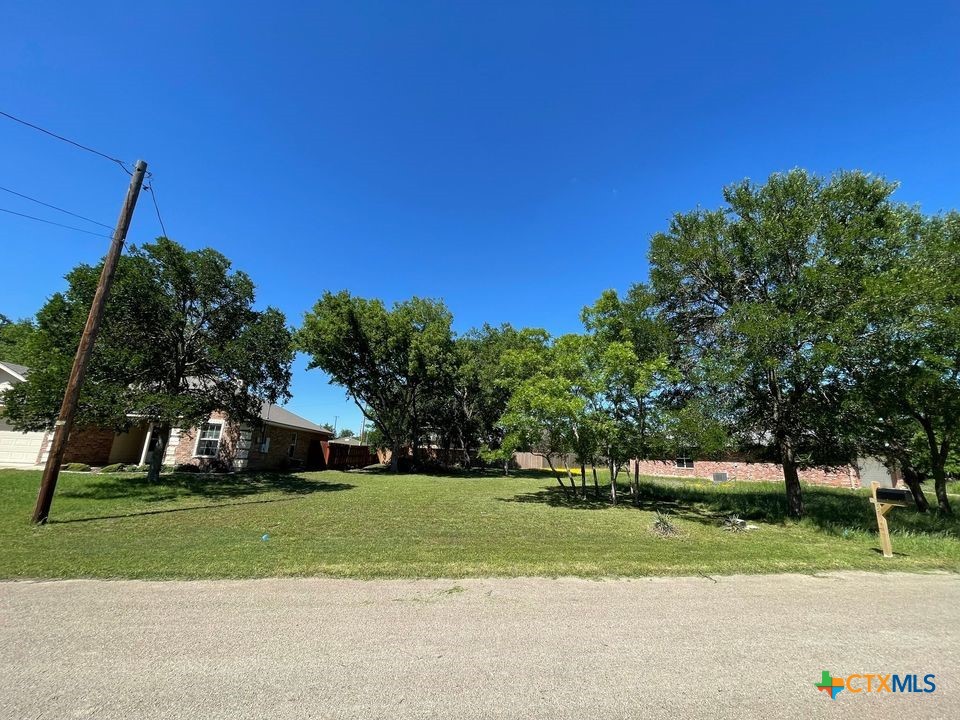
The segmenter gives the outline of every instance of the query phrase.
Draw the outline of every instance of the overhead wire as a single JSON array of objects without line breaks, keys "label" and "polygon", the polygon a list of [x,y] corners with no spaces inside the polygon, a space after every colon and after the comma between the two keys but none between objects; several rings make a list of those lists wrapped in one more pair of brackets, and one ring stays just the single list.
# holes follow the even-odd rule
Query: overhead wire
[{"label": "overhead wire", "polygon": [[40,200],[19,192],[0,186],[0,190],[35,203],[47,207],[105,228],[112,232],[114,230],[113,226],[92,219],[49,203]]},{"label": "overhead wire", "polygon": [[[126,163],[118,158],[54,132],[36,124],[0,110],[0,115],[42,133],[117,164],[129,175],[133,176],[133,172]],[[112,226],[91,219],[81,215],[6,188],[0,187],[4,191],[47,207],[112,230]],[[0,211],[41,222],[102,237],[111,237],[97,233],[29,215],[6,209],[0,207]],[[153,174],[148,171],[149,184],[143,187],[150,193],[155,212],[162,232],[166,238],[167,234],[158,202],[154,185]]]},{"label": "overhead wire", "polygon": [[1,115],[11,120],[33,129],[83,150],[106,159],[117,164],[126,172],[130,175],[133,174],[124,161],[110,155],[46,129],[40,126],[0,110]]},{"label": "overhead wire", "polygon": [[112,235],[108,235],[56,222],[4,208],[0,208],[0,212],[8,213],[9,214],[47,224],[103,238],[112,239]]},{"label": "overhead wire", "polygon": [[168,237],[159,207],[156,195],[155,186],[155,181],[153,177],[153,173],[148,171],[147,175],[150,183],[143,188],[148,191],[151,197],[162,233],[162,237]]}]

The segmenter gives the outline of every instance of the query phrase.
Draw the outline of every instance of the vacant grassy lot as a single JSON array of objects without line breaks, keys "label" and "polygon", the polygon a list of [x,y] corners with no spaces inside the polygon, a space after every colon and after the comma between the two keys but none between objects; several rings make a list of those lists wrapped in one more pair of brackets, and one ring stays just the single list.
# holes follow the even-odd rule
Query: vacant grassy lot
[{"label": "vacant grassy lot", "polygon": [[[356,577],[452,577],[496,575],[597,576],[798,571],[809,572],[830,569],[960,570],[960,523],[901,509],[892,514],[896,558],[881,558],[866,493],[807,487],[808,518],[799,523],[784,521],[783,489],[777,484],[733,484],[717,487],[704,483],[644,479],[641,510],[627,504],[612,509],[603,503],[565,501],[550,476],[500,477],[496,476],[454,477],[328,472],[293,475],[167,475],[159,485],[148,485],[141,475],[62,474],[49,525],[32,528],[28,520],[39,482],[38,471],[0,471],[0,578],[124,577],[129,578],[199,578],[322,575]],[[661,538],[652,531],[655,509],[667,512],[680,532],[677,537]],[[723,516],[736,512],[760,528],[736,534],[721,529]]]}]

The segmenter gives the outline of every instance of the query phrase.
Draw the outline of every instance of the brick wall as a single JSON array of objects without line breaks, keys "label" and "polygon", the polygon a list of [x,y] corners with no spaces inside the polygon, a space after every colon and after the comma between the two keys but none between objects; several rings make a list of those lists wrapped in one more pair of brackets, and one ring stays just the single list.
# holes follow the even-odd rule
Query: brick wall
[{"label": "brick wall", "polygon": [[93,465],[107,465],[115,434],[112,430],[97,428],[79,428],[72,431],[66,445],[63,459],[64,463],[78,462]]},{"label": "brick wall", "polygon": [[[210,419],[224,421],[217,459],[195,457],[198,428],[178,429],[172,432],[170,442],[164,463],[170,465],[191,465],[206,469],[261,469],[306,468],[311,438],[315,438],[319,441],[328,438],[323,434],[301,429],[297,430],[270,424],[261,429],[244,426],[229,422],[222,413],[215,413]],[[270,441],[266,452],[261,452],[261,441],[264,436]],[[296,433],[296,447],[291,457],[288,453]],[[318,456],[322,459],[322,447],[317,447]]]},{"label": "brick wall", "polygon": [[199,428],[173,428],[164,460],[164,464],[173,466],[190,465],[206,470],[226,470],[235,469],[236,450],[240,440],[240,428],[234,423],[229,422],[224,413],[217,412],[210,415],[210,421],[219,421],[223,424],[216,458],[197,457],[195,453]]},{"label": "brick wall", "polygon": [[[692,468],[680,468],[672,461],[658,461],[646,460],[639,463],[640,474],[665,477],[686,477],[709,478],[716,472],[725,472],[730,480],[770,482],[782,482],[784,477],[781,464],[756,462],[694,460]],[[800,480],[805,483],[837,487],[860,488],[860,479],[858,469],[849,465],[837,468],[811,468],[798,471]],[[630,472],[634,471],[635,461],[631,461]]]},{"label": "brick wall", "polygon": [[[310,442],[316,439],[317,445],[316,451],[318,460],[322,463],[323,453],[321,442],[329,438],[326,434],[274,425],[267,425],[252,430],[250,444],[248,465],[251,469],[306,468],[308,464]],[[261,441],[265,437],[270,441],[266,452],[261,452]],[[296,446],[292,455],[287,454],[296,433]]]}]

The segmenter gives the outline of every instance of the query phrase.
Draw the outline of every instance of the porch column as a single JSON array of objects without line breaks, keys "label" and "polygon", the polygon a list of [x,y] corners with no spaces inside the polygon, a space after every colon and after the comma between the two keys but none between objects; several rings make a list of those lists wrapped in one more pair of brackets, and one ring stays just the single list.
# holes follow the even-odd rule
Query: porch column
[{"label": "porch column", "polygon": [[152,438],[155,423],[151,422],[148,427],[148,429],[143,446],[139,464],[141,466],[146,464],[147,460],[146,460]]}]

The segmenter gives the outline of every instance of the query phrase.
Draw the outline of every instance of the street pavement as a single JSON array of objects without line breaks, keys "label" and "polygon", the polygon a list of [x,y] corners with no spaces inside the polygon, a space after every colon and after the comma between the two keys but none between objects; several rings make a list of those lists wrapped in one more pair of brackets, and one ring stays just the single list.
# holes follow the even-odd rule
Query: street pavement
[{"label": "street pavement", "polygon": [[[960,575],[835,573],[824,575],[736,576],[593,581],[576,579],[507,579],[367,581],[308,579],[178,582],[104,581],[0,582],[0,718],[121,718],[125,720],[157,718],[463,718],[676,718],[960,718]],[[813,687],[825,669],[837,675],[864,673],[935,674],[935,693],[840,693],[835,700]]]}]

